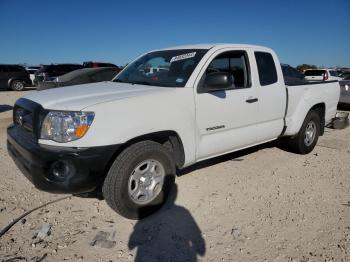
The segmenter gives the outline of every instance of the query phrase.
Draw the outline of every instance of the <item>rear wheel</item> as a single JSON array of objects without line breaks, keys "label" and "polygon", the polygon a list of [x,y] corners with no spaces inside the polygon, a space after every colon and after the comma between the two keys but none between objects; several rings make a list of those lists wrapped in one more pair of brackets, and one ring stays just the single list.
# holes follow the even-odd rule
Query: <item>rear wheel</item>
[{"label": "rear wheel", "polygon": [[312,151],[316,145],[320,132],[321,128],[321,118],[318,111],[310,111],[307,115],[300,130],[297,135],[289,140],[289,145],[293,152],[301,154],[306,154]]},{"label": "rear wheel", "polygon": [[112,165],[107,175],[102,188],[104,197],[109,206],[118,213],[126,218],[135,219],[139,219],[147,216],[157,211],[162,205],[165,202],[175,178],[175,165],[170,153],[165,147],[158,143],[151,141],[144,141],[135,144],[124,150],[116,159]]},{"label": "rear wheel", "polygon": [[22,91],[24,88],[25,87],[23,82],[19,80],[13,80],[10,85],[11,89],[15,91]]}]

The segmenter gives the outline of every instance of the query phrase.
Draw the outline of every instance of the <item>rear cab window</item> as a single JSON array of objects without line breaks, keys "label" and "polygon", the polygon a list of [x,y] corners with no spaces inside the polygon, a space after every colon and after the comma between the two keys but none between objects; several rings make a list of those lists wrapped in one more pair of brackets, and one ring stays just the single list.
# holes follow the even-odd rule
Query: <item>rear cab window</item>
[{"label": "rear cab window", "polygon": [[261,86],[265,86],[270,85],[276,83],[278,79],[277,74],[277,72],[273,57],[270,53],[257,51],[256,53],[255,51],[255,57],[257,65],[259,77],[260,84]]},{"label": "rear cab window", "polygon": [[318,70],[314,69],[316,70],[306,70],[304,74],[306,75],[304,76],[323,76],[323,75],[325,72],[325,70]]}]

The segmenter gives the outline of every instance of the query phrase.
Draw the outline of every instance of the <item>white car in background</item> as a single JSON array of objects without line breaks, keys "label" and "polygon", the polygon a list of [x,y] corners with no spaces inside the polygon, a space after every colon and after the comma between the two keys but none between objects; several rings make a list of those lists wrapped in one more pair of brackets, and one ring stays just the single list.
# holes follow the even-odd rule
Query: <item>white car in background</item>
[{"label": "white car in background", "polygon": [[304,72],[305,76],[305,79],[309,81],[337,81],[341,80],[341,77],[339,77],[337,71],[334,69],[309,69]]},{"label": "white car in background", "polygon": [[26,71],[28,72],[33,85],[34,85],[35,72],[41,68],[40,66],[29,66],[31,67],[26,67]]}]

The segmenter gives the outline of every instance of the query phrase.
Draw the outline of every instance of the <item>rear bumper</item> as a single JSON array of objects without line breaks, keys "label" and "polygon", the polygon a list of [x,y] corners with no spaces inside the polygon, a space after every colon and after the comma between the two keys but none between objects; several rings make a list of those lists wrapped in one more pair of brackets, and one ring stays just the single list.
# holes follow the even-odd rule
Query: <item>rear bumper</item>
[{"label": "rear bumper", "polygon": [[50,81],[41,81],[43,82],[38,82],[37,85],[37,90],[44,90],[58,87],[58,84],[56,82]]},{"label": "rear bumper", "polygon": [[41,82],[45,79],[41,76],[39,76],[35,75],[33,82],[36,87],[39,83],[40,82]]},{"label": "rear bumper", "polygon": [[41,190],[54,193],[66,193],[73,194],[89,192],[94,190],[103,180],[106,174],[109,163],[117,149],[119,145],[84,148],[74,148],[45,146],[38,144],[33,141],[23,139],[19,132],[15,126],[10,126],[7,130],[7,144],[8,152],[18,167],[27,178],[33,183],[35,187]]}]

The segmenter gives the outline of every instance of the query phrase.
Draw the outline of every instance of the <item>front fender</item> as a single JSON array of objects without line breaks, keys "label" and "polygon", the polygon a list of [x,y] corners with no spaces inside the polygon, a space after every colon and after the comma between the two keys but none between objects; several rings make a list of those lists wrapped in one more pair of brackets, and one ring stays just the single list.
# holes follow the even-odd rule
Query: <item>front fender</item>
[{"label": "front fender", "polygon": [[7,83],[7,87],[10,88],[11,87],[11,83],[13,80],[17,80],[13,78],[9,78],[11,79],[8,79]]},{"label": "front fender", "polygon": [[[60,146],[81,147],[89,147],[107,145],[122,144],[137,137],[157,132],[168,131],[173,131],[178,134],[183,143],[185,156],[185,164],[195,162],[195,112],[192,89],[188,88],[171,88],[168,92],[164,92],[124,99],[102,103],[87,107],[83,110],[95,112],[95,118],[90,128],[85,136],[78,140],[62,144]],[[38,141],[41,143],[58,145],[52,141]]]}]

